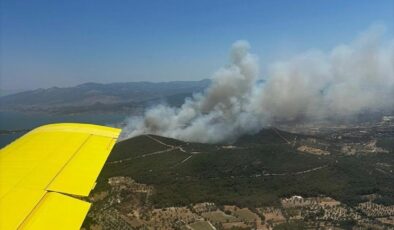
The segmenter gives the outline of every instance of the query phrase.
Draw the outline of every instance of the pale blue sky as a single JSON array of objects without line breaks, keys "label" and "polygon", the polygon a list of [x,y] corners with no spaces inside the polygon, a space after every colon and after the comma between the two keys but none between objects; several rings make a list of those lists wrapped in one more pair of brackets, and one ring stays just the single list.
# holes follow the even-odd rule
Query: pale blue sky
[{"label": "pale blue sky", "polygon": [[355,36],[375,23],[385,24],[392,35],[394,20],[394,0],[381,0],[377,1],[363,0],[301,0],[243,1],[225,0],[183,1],[145,0],[137,1],[79,0],[71,1],[34,0],[28,1],[1,0],[1,30],[0,59],[1,69],[0,88],[8,90],[58,86],[70,86],[85,82],[165,81],[176,80],[197,80],[209,77],[218,68],[227,62],[228,49],[235,40],[244,39],[250,42],[253,52],[259,56],[263,67],[270,62],[311,48],[326,50],[338,44],[351,41]]}]

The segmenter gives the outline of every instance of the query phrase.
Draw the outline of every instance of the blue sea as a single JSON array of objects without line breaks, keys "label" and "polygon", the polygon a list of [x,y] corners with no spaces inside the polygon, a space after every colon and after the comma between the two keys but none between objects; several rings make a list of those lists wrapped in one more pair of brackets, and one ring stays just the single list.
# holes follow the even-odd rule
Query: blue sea
[{"label": "blue sea", "polygon": [[[123,121],[126,117],[126,115],[116,114],[88,114],[66,115],[60,115],[38,114],[32,114],[16,112],[0,112],[0,130],[11,130],[32,129],[39,126],[47,124],[65,122],[89,123],[92,124],[104,125],[113,126]],[[18,133],[16,134],[8,134],[6,135],[0,134],[0,149],[11,142],[25,133]]]}]

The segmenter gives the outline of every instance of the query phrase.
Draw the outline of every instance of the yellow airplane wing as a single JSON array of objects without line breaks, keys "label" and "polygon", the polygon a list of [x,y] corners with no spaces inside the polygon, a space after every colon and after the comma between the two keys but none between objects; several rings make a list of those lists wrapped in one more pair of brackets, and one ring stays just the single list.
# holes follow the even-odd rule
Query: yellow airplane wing
[{"label": "yellow airplane wing", "polygon": [[76,198],[88,196],[95,184],[96,179],[120,133],[120,129],[94,125],[82,124],[64,123],[42,126],[31,131],[4,148],[0,150],[0,230],[17,229],[79,229],[90,207],[90,203]]}]

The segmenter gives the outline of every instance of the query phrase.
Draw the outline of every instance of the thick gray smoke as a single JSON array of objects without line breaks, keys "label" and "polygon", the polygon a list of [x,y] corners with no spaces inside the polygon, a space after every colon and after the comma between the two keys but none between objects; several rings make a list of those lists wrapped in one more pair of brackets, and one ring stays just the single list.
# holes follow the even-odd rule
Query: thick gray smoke
[{"label": "thick gray smoke", "polygon": [[376,111],[386,109],[394,109],[394,40],[383,42],[384,28],[380,27],[373,27],[349,44],[339,45],[327,53],[319,51],[310,51],[294,57],[287,61],[274,63],[270,66],[268,76],[263,83],[258,84],[259,69],[257,56],[249,53],[249,44],[245,41],[238,41],[233,44],[230,57],[231,61],[230,65],[218,70],[212,77],[212,84],[204,93],[195,95],[189,99],[179,108],[175,108],[164,105],[158,105],[148,110],[143,117],[133,117],[128,120],[127,125],[124,129],[124,138],[148,133],[161,135],[188,141],[211,143],[231,141],[244,134],[257,132],[264,127],[278,122],[300,120],[320,120],[353,116],[366,111]]}]

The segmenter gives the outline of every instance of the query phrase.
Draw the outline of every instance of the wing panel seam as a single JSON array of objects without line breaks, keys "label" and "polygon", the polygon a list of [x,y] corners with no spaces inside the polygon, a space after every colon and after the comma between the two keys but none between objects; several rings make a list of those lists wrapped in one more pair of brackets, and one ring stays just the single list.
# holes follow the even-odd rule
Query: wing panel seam
[{"label": "wing panel seam", "polygon": [[[59,170],[56,174],[49,182],[45,188],[46,191],[50,191],[48,189],[53,182],[57,177],[63,170],[72,160],[83,147],[88,141],[91,138],[92,134],[89,134],[89,135],[86,139],[79,147],[74,153],[67,161]],[[59,191],[53,191],[56,192],[61,192]]]}]

